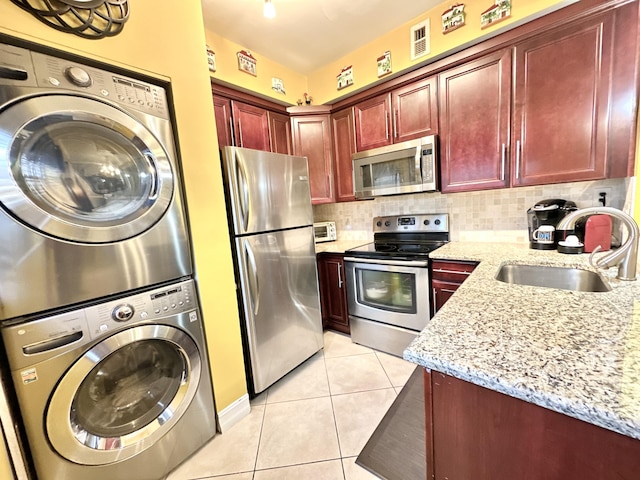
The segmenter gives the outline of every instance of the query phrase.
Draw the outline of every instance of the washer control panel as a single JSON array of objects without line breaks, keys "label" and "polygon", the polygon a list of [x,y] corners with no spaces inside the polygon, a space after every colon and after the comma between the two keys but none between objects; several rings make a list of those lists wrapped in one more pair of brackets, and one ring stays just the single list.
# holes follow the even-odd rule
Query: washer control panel
[{"label": "washer control panel", "polygon": [[157,117],[169,119],[168,105],[165,89],[156,85],[91,66],[18,47],[0,43],[0,85],[13,85],[29,87],[39,87],[88,93]]},{"label": "washer control panel", "polygon": [[[195,294],[195,283],[190,279],[178,283],[125,297],[35,320],[3,327],[2,336],[12,371],[53,356],[60,355],[62,347],[69,349],[76,345],[90,342],[100,337],[108,336],[135,323],[160,321],[171,318],[171,323],[176,324],[180,322],[190,323],[201,321]],[[182,314],[184,318],[175,318]]]}]

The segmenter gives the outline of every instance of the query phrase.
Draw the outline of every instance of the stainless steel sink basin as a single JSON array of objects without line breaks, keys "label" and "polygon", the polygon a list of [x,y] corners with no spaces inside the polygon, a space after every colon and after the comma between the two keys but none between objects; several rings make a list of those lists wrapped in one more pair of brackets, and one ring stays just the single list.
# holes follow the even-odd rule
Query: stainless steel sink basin
[{"label": "stainless steel sink basin", "polygon": [[500,281],[507,283],[561,289],[588,292],[603,292],[610,291],[611,287],[603,280],[599,274],[594,272],[577,268],[510,264],[505,264],[499,270],[495,278]]}]

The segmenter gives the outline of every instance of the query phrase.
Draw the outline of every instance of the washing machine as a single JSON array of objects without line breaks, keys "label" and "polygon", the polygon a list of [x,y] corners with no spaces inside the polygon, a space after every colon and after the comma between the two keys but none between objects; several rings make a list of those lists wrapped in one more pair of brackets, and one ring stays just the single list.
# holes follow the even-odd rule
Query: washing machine
[{"label": "washing machine", "polygon": [[67,306],[190,276],[193,272],[180,176],[166,85],[159,85],[91,65],[30,49],[0,43],[0,246],[0,321]]},{"label": "washing machine", "polygon": [[192,279],[46,317],[2,326],[2,335],[28,443],[39,480],[159,480],[213,437],[216,431],[214,403],[200,314]]}]

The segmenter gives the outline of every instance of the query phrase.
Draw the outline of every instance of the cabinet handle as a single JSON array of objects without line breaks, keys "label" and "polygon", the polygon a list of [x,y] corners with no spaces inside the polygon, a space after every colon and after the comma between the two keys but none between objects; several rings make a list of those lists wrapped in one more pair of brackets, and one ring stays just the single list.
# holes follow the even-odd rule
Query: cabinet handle
[{"label": "cabinet handle", "polygon": [[435,287],[432,287],[433,306],[433,313],[435,314],[437,310],[437,291]]},{"label": "cabinet handle", "polygon": [[242,132],[241,123],[240,119],[238,119],[238,123],[239,143],[238,147],[243,147],[243,139]]},{"label": "cabinet handle", "polygon": [[232,146],[236,146],[235,136],[234,133],[234,129],[233,118],[230,117],[229,120],[230,128],[231,144]]},{"label": "cabinet handle", "polygon": [[503,143],[501,149],[501,180],[504,181],[505,179],[505,172],[506,152],[506,144]]},{"label": "cabinet handle", "polygon": [[519,139],[516,143],[516,171],[515,178],[518,179],[520,178],[520,164],[521,150],[520,141]]},{"label": "cabinet handle", "polygon": [[388,112],[385,112],[385,137],[388,141],[389,137],[389,123]]},{"label": "cabinet handle", "polygon": [[470,275],[473,272],[469,272],[457,270],[437,269],[433,269],[433,272],[439,273],[454,274]]},{"label": "cabinet handle", "polygon": [[394,138],[398,138],[397,121],[397,110],[394,110],[393,123],[393,130]]},{"label": "cabinet handle", "polygon": [[338,288],[342,288],[343,283],[341,271],[342,269],[342,264],[339,263],[338,266]]}]

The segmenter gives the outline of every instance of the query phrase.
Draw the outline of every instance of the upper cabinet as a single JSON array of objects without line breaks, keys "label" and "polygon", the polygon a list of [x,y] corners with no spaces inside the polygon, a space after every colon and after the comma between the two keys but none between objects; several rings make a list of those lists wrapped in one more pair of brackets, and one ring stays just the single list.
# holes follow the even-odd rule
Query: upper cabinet
[{"label": "upper cabinet", "polygon": [[333,168],[331,134],[331,119],[328,113],[321,114],[292,116],[291,119],[294,155],[306,156],[308,160],[309,178],[312,204],[330,203],[335,201],[333,186]]},{"label": "upper cabinet", "polygon": [[355,200],[353,180],[353,167],[352,156],[356,151],[356,145],[353,112],[353,108],[350,107],[331,114],[331,119],[334,169],[335,201],[339,202]]},{"label": "upper cabinet", "polygon": [[[215,89],[213,99],[219,148],[226,146],[235,146],[273,152],[290,154],[292,150],[291,130],[289,117],[283,107],[243,94],[242,101],[231,95],[242,95],[234,91],[228,96],[218,94]],[[255,104],[250,103],[255,100]]]},{"label": "upper cabinet", "polygon": [[438,113],[436,91],[436,78],[432,77],[417,81],[405,86],[356,104],[353,109],[355,118],[356,140],[357,151],[362,151],[437,133],[438,129]]},{"label": "upper cabinet", "polygon": [[441,187],[443,193],[495,188],[593,180],[631,175],[633,162],[634,114],[630,105],[635,104],[637,87],[629,65],[635,65],[635,40],[631,38],[637,28],[624,24],[630,21],[623,7],[547,31],[502,50],[445,71],[439,75]]},{"label": "upper cabinet", "polygon": [[269,130],[271,150],[272,152],[286,154],[292,154],[291,122],[288,115],[272,112],[268,112]]},{"label": "upper cabinet", "polygon": [[509,142],[511,88],[511,54],[509,50],[503,50],[449,70],[439,76],[440,116],[440,149],[441,191],[445,193],[463,191],[499,188],[508,186],[509,168],[507,155]]},{"label": "upper cabinet", "polygon": [[512,151],[513,162],[512,185],[516,186],[600,179],[606,177],[609,110],[612,105],[611,86],[613,51],[613,14],[608,14],[568,27],[559,29],[518,44],[514,48],[515,72]]}]

